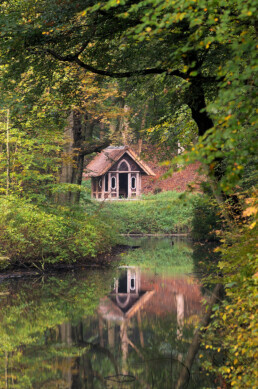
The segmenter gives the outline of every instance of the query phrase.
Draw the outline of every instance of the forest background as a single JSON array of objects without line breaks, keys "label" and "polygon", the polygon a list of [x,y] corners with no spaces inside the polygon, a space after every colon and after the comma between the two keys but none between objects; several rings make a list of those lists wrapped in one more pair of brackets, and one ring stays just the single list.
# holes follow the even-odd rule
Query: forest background
[{"label": "forest background", "polygon": [[[112,222],[110,216],[97,210],[83,193],[82,176],[85,157],[101,150],[110,144],[137,143],[140,149],[142,141],[157,144],[161,157],[171,166],[199,161],[208,179],[204,189],[211,200],[215,199],[221,215],[223,230],[218,227],[217,236],[221,238],[221,258],[209,281],[223,283],[226,297],[221,305],[214,309],[214,320],[207,333],[206,346],[226,350],[226,359],[218,369],[232,387],[250,387],[254,381],[254,363],[257,344],[254,298],[256,294],[257,259],[255,255],[257,202],[256,176],[257,114],[256,106],[257,32],[256,2],[252,0],[242,1],[213,0],[209,1],[181,0],[105,1],[77,0],[35,1],[11,0],[1,2],[0,86],[1,90],[1,153],[0,162],[1,218],[0,223],[1,265],[29,263],[44,270],[48,263],[56,263],[93,257],[116,243],[116,231],[110,227]],[[178,143],[187,151],[176,160],[171,158]],[[206,368],[216,369],[211,362],[206,362]],[[219,327],[219,340],[215,331]]]}]

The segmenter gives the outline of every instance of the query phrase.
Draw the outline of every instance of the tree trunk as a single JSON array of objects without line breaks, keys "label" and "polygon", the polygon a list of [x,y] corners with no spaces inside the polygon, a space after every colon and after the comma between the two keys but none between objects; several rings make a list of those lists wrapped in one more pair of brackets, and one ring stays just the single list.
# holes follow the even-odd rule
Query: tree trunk
[{"label": "tree trunk", "polygon": [[209,129],[213,127],[213,122],[206,111],[206,106],[204,90],[202,85],[200,79],[196,78],[191,81],[191,84],[187,92],[187,103],[192,113],[192,117],[196,123],[198,127],[198,135],[203,136]]},{"label": "tree trunk", "polygon": [[[81,119],[81,114],[77,111],[72,111],[69,116],[68,120],[68,124],[65,130],[65,144],[63,156],[63,160],[60,177],[60,183],[77,184],[81,185],[84,156],[81,156],[79,152],[80,146],[83,140],[82,136]],[[72,202],[79,201],[80,193],[74,193],[70,190],[61,194],[60,193],[58,200],[61,202]]]},{"label": "tree trunk", "polygon": [[193,362],[198,351],[201,343],[202,337],[205,332],[208,325],[210,323],[213,305],[218,301],[223,290],[223,284],[217,284],[214,289],[208,308],[199,325],[199,327],[196,331],[193,338],[192,342],[190,346],[179,377],[176,385],[176,389],[182,389],[186,387],[190,377],[190,374]]},{"label": "tree trunk", "polygon": [[[84,119],[84,128],[82,121],[84,115],[77,110],[73,110],[70,114],[68,120],[68,124],[65,130],[65,139],[66,143],[64,148],[63,159],[60,176],[60,183],[81,185],[84,165],[84,156],[95,152],[99,152],[110,144],[109,140],[105,139],[98,141],[92,140],[92,127],[85,116]],[[63,202],[78,203],[80,199],[80,189],[76,190],[69,190],[62,193],[58,196],[58,201]]]}]

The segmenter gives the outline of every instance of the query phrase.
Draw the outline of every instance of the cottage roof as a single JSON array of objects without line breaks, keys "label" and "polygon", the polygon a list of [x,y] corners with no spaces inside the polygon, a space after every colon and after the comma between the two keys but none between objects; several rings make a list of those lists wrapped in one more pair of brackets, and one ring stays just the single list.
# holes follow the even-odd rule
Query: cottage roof
[{"label": "cottage roof", "polygon": [[122,156],[126,153],[139,165],[146,174],[151,176],[155,176],[155,173],[147,165],[147,164],[140,160],[140,158],[134,153],[132,149],[127,146],[120,146],[118,147],[110,146],[101,151],[101,153],[97,154],[93,160],[88,164],[86,168],[86,172],[87,176],[92,177],[96,177],[104,175]]}]

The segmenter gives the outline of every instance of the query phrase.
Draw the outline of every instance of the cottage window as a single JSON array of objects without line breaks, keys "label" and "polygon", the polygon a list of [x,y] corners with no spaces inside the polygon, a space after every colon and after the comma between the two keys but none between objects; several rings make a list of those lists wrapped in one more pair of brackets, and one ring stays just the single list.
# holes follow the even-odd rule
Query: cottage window
[{"label": "cottage window", "polygon": [[132,189],[136,189],[136,177],[132,177],[131,180],[131,187]]},{"label": "cottage window", "polygon": [[100,178],[98,182],[99,187],[101,190],[102,186],[102,178]]},{"label": "cottage window", "polygon": [[131,279],[131,281],[130,290],[135,290],[135,275],[133,275]]},{"label": "cottage window", "polygon": [[128,162],[124,159],[118,164],[118,170],[121,171],[128,171],[130,170],[130,166]]},{"label": "cottage window", "polygon": [[112,177],[111,180],[111,189],[116,189],[116,177]]}]

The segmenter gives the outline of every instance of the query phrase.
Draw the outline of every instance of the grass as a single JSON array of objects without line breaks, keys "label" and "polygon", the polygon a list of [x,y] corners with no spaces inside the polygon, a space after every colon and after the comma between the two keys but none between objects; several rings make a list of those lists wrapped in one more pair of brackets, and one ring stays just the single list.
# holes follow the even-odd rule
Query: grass
[{"label": "grass", "polygon": [[128,266],[139,266],[143,269],[159,274],[173,275],[174,274],[184,274],[193,272],[194,268],[193,257],[193,250],[189,242],[185,240],[174,240],[173,246],[171,238],[160,239],[158,238],[148,238],[141,242],[141,248],[124,254],[121,257],[124,264]]},{"label": "grass", "polygon": [[104,218],[107,217],[112,219],[118,227],[120,233],[127,234],[152,234],[161,233],[165,234],[178,233],[188,233],[192,231],[193,212],[196,201],[200,196],[199,194],[185,194],[172,191],[168,191],[153,195],[144,195],[141,200],[112,202],[106,202],[101,212]]}]

